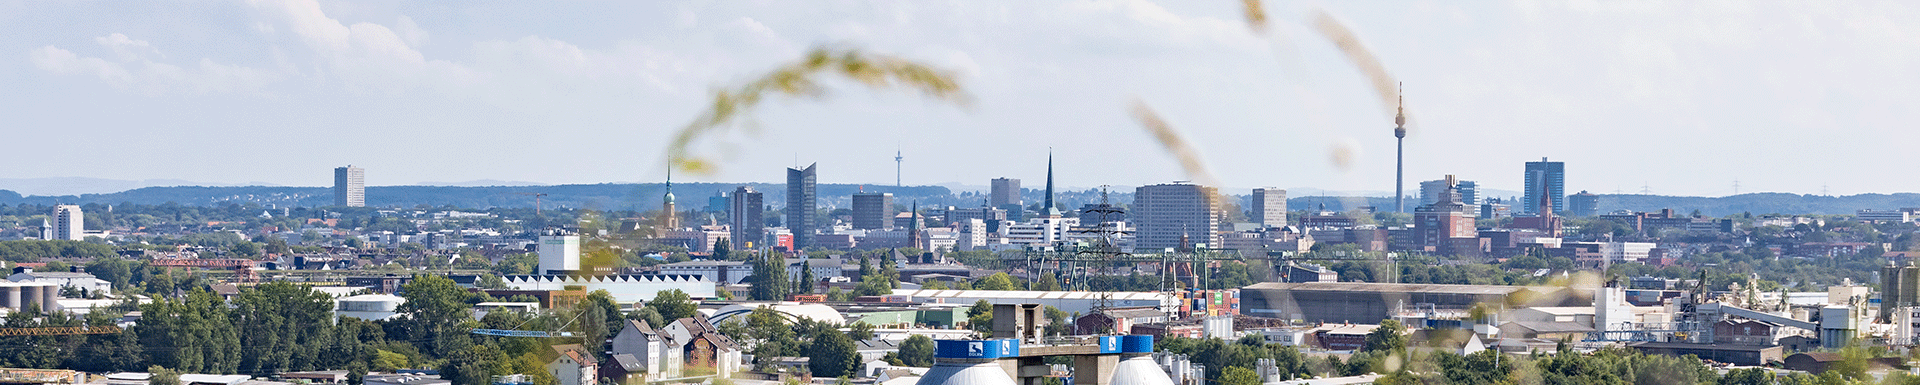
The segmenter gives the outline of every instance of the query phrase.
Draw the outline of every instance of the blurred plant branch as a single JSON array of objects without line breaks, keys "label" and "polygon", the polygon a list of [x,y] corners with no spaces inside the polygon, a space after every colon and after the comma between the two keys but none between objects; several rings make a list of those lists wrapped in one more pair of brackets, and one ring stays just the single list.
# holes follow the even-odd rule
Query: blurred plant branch
[{"label": "blurred plant branch", "polygon": [[[693,153],[692,147],[703,139],[725,134],[735,130],[741,119],[767,97],[781,95],[817,99],[826,96],[827,92],[820,82],[824,76],[839,75],[874,89],[901,87],[917,90],[923,95],[962,106],[970,105],[970,97],[965,94],[952,72],[894,56],[868,53],[859,50],[815,47],[800,60],[783,65],[750,82],[734,87],[715,90],[708,109],[674,135],[667,150],[670,166],[685,172],[703,175],[712,174],[718,167],[714,160]],[[749,132],[754,126],[748,121]]]}]

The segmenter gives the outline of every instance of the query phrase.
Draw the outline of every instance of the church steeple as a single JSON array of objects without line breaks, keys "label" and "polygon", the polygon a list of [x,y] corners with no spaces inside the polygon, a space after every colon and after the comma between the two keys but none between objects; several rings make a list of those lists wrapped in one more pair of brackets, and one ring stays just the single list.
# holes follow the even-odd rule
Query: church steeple
[{"label": "church steeple", "polygon": [[1054,196],[1053,160],[1050,151],[1048,156],[1047,177],[1043,206],[1039,213],[1044,217],[1060,217],[1062,214],[1055,205]]},{"label": "church steeple", "polygon": [[661,220],[657,223],[661,225],[660,231],[679,229],[679,219],[677,216],[677,211],[675,197],[671,190],[672,187],[671,178],[672,167],[670,163],[667,173],[665,188],[660,216]]},{"label": "church steeple", "polygon": [[920,237],[917,199],[913,201],[908,225],[908,247],[920,247]]}]

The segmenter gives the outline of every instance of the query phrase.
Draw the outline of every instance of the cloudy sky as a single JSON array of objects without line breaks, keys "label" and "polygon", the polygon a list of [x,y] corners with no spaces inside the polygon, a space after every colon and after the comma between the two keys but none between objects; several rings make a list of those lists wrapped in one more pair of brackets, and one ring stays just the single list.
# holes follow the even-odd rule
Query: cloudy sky
[{"label": "cloudy sky", "polygon": [[1364,75],[1313,26],[1321,11],[1352,30],[1399,82],[1415,122],[1407,144],[1409,182],[1455,174],[1500,189],[1519,189],[1523,162],[1544,157],[1567,162],[1569,189],[1712,196],[1761,191],[1841,194],[1920,191],[1903,171],[1916,161],[1920,99],[1920,9],[1910,2],[1389,1],[1268,3],[1269,29],[1258,33],[1247,25],[1238,1],[1015,1],[443,2],[335,1],[51,2],[0,0],[0,103],[12,161],[0,178],[81,177],[329,185],[332,166],[364,166],[370,185],[490,179],[550,183],[653,182],[663,177],[664,140],[699,114],[713,89],[741,82],[817,47],[850,47],[899,56],[953,70],[974,102],[960,107],[899,90],[872,91],[837,81],[822,100],[777,99],[752,114],[758,131],[704,141],[699,151],[725,160],[717,173],[681,180],[779,182],[784,166],[820,162],[822,183],[892,183],[894,150],[905,152],[906,184],[979,183],[1004,175],[1039,182],[1051,147],[1063,186],[1134,185],[1191,179],[1128,112],[1133,99],[1150,106],[1204,153],[1204,162],[1225,186],[1298,186],[1375,191],[1392,189],[1392,114]]}]

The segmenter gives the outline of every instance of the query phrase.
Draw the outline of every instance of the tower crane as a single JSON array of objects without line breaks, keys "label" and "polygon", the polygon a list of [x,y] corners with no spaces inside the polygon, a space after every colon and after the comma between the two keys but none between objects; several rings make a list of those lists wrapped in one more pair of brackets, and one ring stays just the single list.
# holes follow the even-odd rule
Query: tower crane
[{"label": "tower crane", "polygon": [[550,194],[545,193],[531,192],[517,192],[516,195],[526,195],[533,196],[536,201],[536,215],[537,217],[541,216],[541,198]]},{"label": "tower crane", "polygon": [[16,328],[0,328],[0,337],[11,336],[42,336],[65,335],[106,334],[114,334],[123,331],[118,326],[84,326],[62,327]]}]

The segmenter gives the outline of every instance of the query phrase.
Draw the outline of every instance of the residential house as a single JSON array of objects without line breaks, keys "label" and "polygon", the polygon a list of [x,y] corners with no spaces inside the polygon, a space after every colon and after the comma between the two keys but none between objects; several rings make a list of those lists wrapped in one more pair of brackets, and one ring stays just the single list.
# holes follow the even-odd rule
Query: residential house
[{"label": "residential house", "polygon": [[600,367],[599,378],[604,379],[609,379],[613,381],[612,385],[627,384],[646,384],[648,373],[646,367],[647,363],[631,354],[613,354]]},{"label": "residential house", "polygon": [[669,338],[682,355],[685,366],[683,370],[711,371],[717,374],[724,375],[740,371],[742,348],[730,338],[720,333],[714,325],[702,314],[669,322],[667,326],[660,329],[662,334]]},{"label": "residential house", "polygon": [[649,326],[644,320],[627,320],[622,330],[613,338],[611,352],[616,355],[631,355],[644,365],[639,371],[646,374],[649,380],[681,377],[684,362],[679,345],[671,341],[671,336]]},{"label": "residential house", "polygon": [[558,355],[547,364],[547,368],[557,380],[559,385],[596,385],[600,371],[590,352],[583,346],[577,344],[555,345],[551,347]]}]

